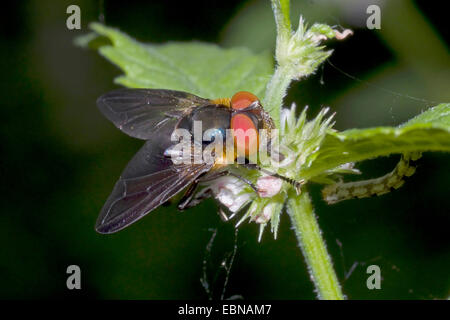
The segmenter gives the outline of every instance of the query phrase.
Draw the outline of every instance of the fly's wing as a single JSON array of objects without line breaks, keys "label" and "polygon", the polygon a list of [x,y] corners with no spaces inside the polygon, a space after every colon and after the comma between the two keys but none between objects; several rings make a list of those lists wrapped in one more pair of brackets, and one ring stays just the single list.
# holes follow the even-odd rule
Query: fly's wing
[{"label": "fly's wing", "polygon": [[[146,175],[133,178],[126,178],[127,169],[117,182],[112,192],[101,211],[96,224],[96,230],[100,233],[112,233],[120,230],[138,220],[177,194],[201,175],[211,169],[212,165],[204,163],[200,164],[188,164],[172,165],[163,170]],[[134,159],[129,163],[132,164]]]},{"label": "fly's wing", "polygon": [[148,139],[172,118],[181,118],[190,108],[211,104],[211,101],[191,94],[179,91],[156,89],[119,89],[105,94],[98,98],[97,103],[98,107],[105,117],[110,120],[113,124],[125,133],[133,137],[146,140]]},{"label": "fly's wing", "polygon": [[206,163],[198,164],[184,164],[174,165],[171,159],[164,156],[164,151],[175,143],[170,138],[176,123],[178,119],[169,119],[152,136],[135,155],[130,161],[122,173],[113,190],[102,209],[96,223],[96,230],[101,233],[112,233],[122,229],[141,218],[149,212],[153,210],[178,193],[205,172],[209,171],[212,166]]},{"label": "fly's wing", "polygon": [[189,114],[192,108],[211,104],[210,101],[193,95],[178,91],[145,89],[122,89],[107,93],[99,98],[97,103],[102,113],[120,129],[131,136],[148,140],[127,165],[102,209],[96,223],[96,230],[101,233],[111,233],[116,232],[133,223],[177,194],[203,174],[211,169],[213,165],[205,163],[199,164],[174,165],[171,159],[164,156],[165,150],[175,144],[171,139],[172,132],[182,118]]}]

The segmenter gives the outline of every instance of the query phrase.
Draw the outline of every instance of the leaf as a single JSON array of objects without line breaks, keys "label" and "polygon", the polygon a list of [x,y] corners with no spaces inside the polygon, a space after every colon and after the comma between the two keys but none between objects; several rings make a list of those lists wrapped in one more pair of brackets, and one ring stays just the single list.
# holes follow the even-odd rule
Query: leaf
[{"label": "leaf", "polygon": [[[258,96],[262,95],[273,71],[272,57],[267,53],[257,55],[244,48],[223,49],[216,45],[198,42],[182,43],[170,43],[161,45],[145,44],[140,43],[119,31],[97,23],[92,23],[90,27],[98,37],[105,37],[110,40],[110,45],[103,42],[98,48],[100,54],[122,69],[125,74],[116,78],[115,82],[128,87],[151,88],[160,88],[184,91],[208,98],[230,97],[238,91],[249,91]],[[81,38],[76,41],[79,45],[86,46],[93,40],[91,35],[88,39]]]},{"label": "leaf", "polygon": [[354,129],[341,132],[328,132],[318,152],[310,156],[307,162],[311,165],[304,168],[299,175],[306,179],[313,177],[326,170],[331,169],[348,162],[356,162],[381,156],[386,156],[390,154],[410,152],[437,151],[450,152],[450,104],[447,103],[431,108],[402,125],[398,127],[380,127],[365,129]]}]

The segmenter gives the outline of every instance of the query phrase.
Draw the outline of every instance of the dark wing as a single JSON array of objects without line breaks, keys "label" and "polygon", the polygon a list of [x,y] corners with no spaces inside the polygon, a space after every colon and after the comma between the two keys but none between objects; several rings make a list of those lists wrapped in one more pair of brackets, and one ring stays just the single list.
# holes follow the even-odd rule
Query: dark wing
[{"label": "dark wing", "polygon": [[136,138],[147,140],[171,118],[179,118],[193,107],[206,105],[211,103],[210,100],[201,98],[191,94],[179,91],[156,89],[119,89],[105,94],[98,98],[97,105],[106,118],[110,120],[114,125],[127,134]]},{"label": "dark wing", "polygon": [[101,233],[112,233],[122,229],[141,218],[149,212],[153,210],[175,195],[205,172],[209,171],[212,166],[205,163],[197,165],[193,164],[186,164],[174,165],[171,159],[164,156],[164,151],[174,143],[169,138],[178,119],[169,119],[143,146],[130,161],[122,173],[113,190],[102,209],[96,223],[96,230]]},{"label": "dark wing", "polygon": [[96,224],[96,230],[100,233],[112,233],[120,230],[138,220],[177,194],[201,175],[211,169],[212,165],[203,164],[173,165],[166,169],[143,176],[132,178],[125,178],[122,176],[116,184],[112,192],[101,211]]}]

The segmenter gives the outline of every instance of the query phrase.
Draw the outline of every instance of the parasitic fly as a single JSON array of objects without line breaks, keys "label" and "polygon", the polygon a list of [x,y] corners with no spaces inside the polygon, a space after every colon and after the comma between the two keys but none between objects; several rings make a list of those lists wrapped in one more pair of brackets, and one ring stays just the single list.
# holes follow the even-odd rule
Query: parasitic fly
[{"label": "parasitic fly", "polygon": [[[274,128],[273,121],[263,109],[258,98],[251,93],[243,91],[237,93],[232,97],[213,100],[203,98],[185,92],[159,89],[120,89],[102,95],[96,102],[103,115],[122,131],[132,137],[147,140],[125,168],[102,209],[96,223],[96,230],[100,233],[114,233],[130,225],[161,205],[185,189],[185,193],[178,205],[179,210],[193,206],[193,198],[197,185],[203,181],[209,181],[226,174],[233,174],[248,184],[257,191],[251,182],[227,170],[228,166],[221,164],[225,154],[215,154],[214,161],[210,162],[203,161],[199,162],[191,161],[181,163],[174,161],[173,155],[177,154],[172,137],[173,132],[178,128],[194,134],[194,124],[199,120],[202,124],[202,139],[193,142],[203,150],[213,142],[203,140],[203,133],[212,130],[214,139],[225,139],[225,131],[230,129],[234,132],[242,132],[251,129],[257,132],[263,129],[270,131]],[[251,151],[250,145],[258,144],[258,138],[245,137],[241,140],[235,133],[236,145],[233,151],[234,158],[241,154],[248,156]],[[246,165],[250,168],[263,170],[256,165]],[[294,184],[290,179],[274,174],[278,177]]]}]

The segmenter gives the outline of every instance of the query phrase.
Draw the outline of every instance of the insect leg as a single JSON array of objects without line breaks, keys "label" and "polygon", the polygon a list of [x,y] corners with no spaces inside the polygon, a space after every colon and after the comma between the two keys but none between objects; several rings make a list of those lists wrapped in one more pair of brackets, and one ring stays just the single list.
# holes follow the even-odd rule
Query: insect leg
[{"label": "insect leg", "polygon": [[196,205],[204,199],[211,195],[211,190],[208,190],[203,194],[199,197],[195,197],[196,192],[198,188],[199,183],[202,182],[212,181],[218,178],[229,174],[228,171],[217,171],[219,172],[214,172],[199,178],[192,183],[188,188],[182,198],[178,203],[178,209],[181,210],[192,207]]},{"label": "insect leg", "polygon": [[200,180],[203,182],[211,181],[223,176],[229,175],[234,177],[240,180],[248,185],[256,192],[258,192],[258,188],[249,180],[241,176],[240,175],[228,170],[224,170],[226,171],[220,171],[216,173],[209,175],[208,175]]},{"label": "insect leg", "polygon": [[249,180],[235,173],[230,171],[229,174],[230,175],[234,177],[235,177],[248,185],[257,193],[258,193],[258,188]]},{"label": "insect leg", "polygon": [[292,185],[295,189],[297,193],[297,195],[300,194],[301,186],[306,182],[303,180],[297,181],[293,179],[271,172],[263,168],[262,168],[256,164],[251,163],[247,163],[245,164],[241,164],[241,166],[251,169],[257,170],[285,181]]},{"label": "insect leg", "polygon": [[190,185],[184,194],[182,198],[178,203],[177,207],[179,210],[183,210],[186,208],[190,207],[189,205],[193,199],[195,192],[198,186],[199,182],[200,181],[196,180]]}]

